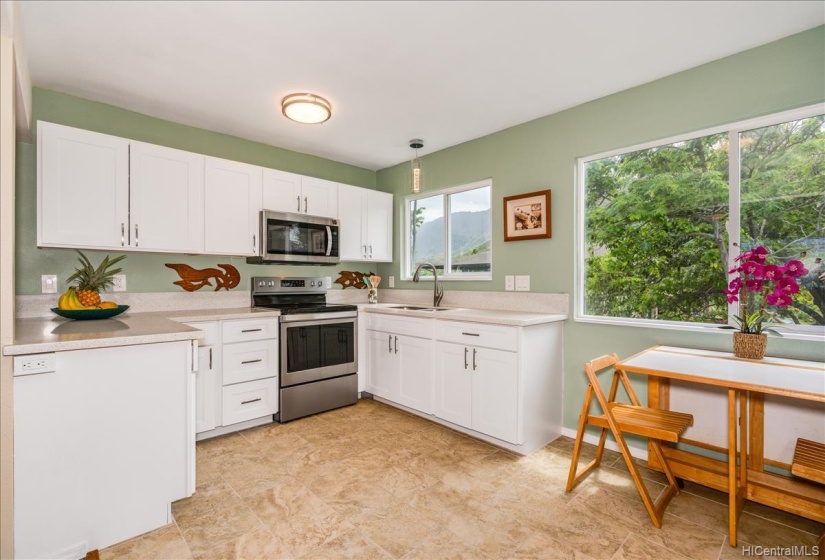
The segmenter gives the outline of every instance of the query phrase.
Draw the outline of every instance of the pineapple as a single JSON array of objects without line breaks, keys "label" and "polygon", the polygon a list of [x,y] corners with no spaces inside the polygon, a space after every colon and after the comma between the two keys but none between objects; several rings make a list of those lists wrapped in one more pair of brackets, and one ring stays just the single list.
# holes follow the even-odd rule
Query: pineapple
[{"label": "pineapple", "polygon": [[113,276],[121,272],[121,268],[111,269],[116,263],[126,258],[125,254],[110,260],[107,255],[96,269],[89,260],[81,251],[77,251],[81,265],[67,280],[67,283],[75,282],[79,302],[85,307],[96,307],[101,303],[100,292],[113,284]]}]

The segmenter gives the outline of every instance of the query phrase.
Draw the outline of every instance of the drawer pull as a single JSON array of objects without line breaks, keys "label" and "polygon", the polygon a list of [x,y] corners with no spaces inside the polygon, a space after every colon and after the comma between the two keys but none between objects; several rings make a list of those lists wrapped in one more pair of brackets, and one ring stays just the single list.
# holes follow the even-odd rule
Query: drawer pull
[{"label": "drawer pull", "polygon": [[466,370],[468,367],[468,362],[467,358],[468,354],[468,349],[466,346],[464,349],[464,369]]},{"label": "drawer pull", "polygon": [[255,399],[244,401],[241,402],[242,405],[257,402],[262,400],[261,398],[257,398]]},{"label": "drawer pull", "polygon": [[255,332],[259,332],[263,330],[260,328],[256,328],[258,329],[247,329],[240,331],[243,333]]},{"label": "drawer pull", "polygon": [[477,367],[476,361],[477,349],[474,348],[473,351],[473,356],[472,363],[473,371],[475,371]]},{"label": "drawer pull", "polygon": [[470,336],[474,336],[477,337],[481,335],[477,333],[462,332],[462,335]]},{"label": "drawer pull", "polygon": [[246,364],[257,363],[262,361],[262,359],[253,359],[255,360],[250,360],[242,361],[241,364]]}]

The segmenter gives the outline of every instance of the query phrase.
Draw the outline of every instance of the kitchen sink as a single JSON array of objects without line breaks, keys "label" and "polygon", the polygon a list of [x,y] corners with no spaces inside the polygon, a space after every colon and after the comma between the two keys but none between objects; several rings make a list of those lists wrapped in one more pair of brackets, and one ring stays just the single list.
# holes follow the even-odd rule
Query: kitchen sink
[{"label": "kitchen sink", "polygon": [[430,311],[434,312],[441,311],[447,311],[451,309],[449,308],[422,307],[420,306],[392,306],[389,308],[396,309],[408,310],[423,311]]}]

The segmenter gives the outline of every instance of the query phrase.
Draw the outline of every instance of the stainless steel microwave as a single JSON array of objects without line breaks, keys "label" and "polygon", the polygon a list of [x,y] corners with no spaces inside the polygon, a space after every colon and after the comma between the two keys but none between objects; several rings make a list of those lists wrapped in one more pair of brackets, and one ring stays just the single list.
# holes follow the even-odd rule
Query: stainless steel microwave
[{"label": "stainless steel microwave", "polygon": [[260,220],[260,243],[259,256],[248,258],[247,262],[258,264],[280,263],[330,265],[339,264],[339,220],[330,218],[302,214],[262,210]]}]

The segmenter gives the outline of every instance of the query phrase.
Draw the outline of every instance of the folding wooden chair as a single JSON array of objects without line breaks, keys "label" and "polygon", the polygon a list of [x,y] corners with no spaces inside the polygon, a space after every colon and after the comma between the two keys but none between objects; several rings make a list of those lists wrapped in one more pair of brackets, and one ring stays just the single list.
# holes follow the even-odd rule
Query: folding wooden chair
[{"label": "folding wooden chair", "polygon": [[[600,464],[608,430],[613,434],[651,520],[657,528],[661,527],[664,511],[671,498],[679,493],[677,483],[661,449],[661,441],[678,442],[679,436],[687,427],[693,424],[693,415],[641,406],[625,372],[615,368],[609,396],[605,397],[597,378],[599,372],[614,366],[620,361],[616,354],[599,357],[587,363],[585,369],[589,382],[585,392],[584,402],[580,417],[566,489],[568,493],[594,469]],[[655,502],[651,498],[624,439],[625,432],[650,438],[650,448],[660,461],[669,485]],[[587,424],[602,428],[595,458],[577,475],[578,461]],[[627,392],[631,405],[615,402],[620,379]],[[599,416],[589,415],[591,403],[594,393],[603,413]]]}]

